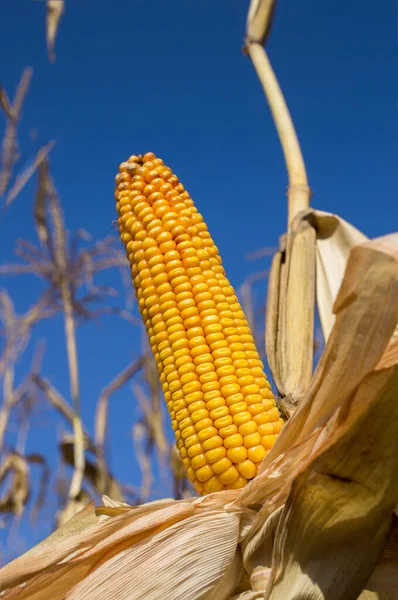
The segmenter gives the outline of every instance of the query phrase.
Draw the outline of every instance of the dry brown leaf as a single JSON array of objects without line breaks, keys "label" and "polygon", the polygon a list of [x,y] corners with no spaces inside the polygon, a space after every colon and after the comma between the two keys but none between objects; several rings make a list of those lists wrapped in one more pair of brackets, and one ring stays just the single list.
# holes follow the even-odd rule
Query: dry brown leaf
[{"label": "dry brown leaf", "polygon": [[283,397],[282,408],[290,417],[307,390],[311,381],[313,362],[314,312],[315,284],[315,231],[311,224],[312,213],[308,211],[299,214],[292,224],[291,229],[283,241],[287,245],[275,257],[272,263],[268,287],[268,295],[266,317],[266,343],[267,357],[279,394]]},{"label": "dry brown leaf", "polygon": [[100,396],[97,405],[95,423],[95,442],[98,447],[102,447],[104,445],[106,438],[106,432],[108,416],[108,409],[109,397],[129,381],[145,364],[145,357],[141,357],[123,370],[120,374],[115,377],[109,385],[105,387]]},{"label": "dry brown leaf", "polygon": [[[269,566],[270,552],[273,542],[272,536],[278,514],[273,512],[285,502],[290,487],[286,483],[298,477],[307,478],[307,466],[326,448],[337,445],[350,435],[354,460],[360,461],[362,448],[360,442],[369,444],[369,451],[386,452],[387,459],[391,453],[395,461],[398,453],[390,452],[398,438],[398,417],[383,409],[382,402],[388,399],[387,392],[377,395],[391,372],[385,369],[372,372],[386,348],[398,319],[398,253],[396,247],[398,236],[386,236],[354,248],[351,253],[342,287],[336,302],[337,319],[307,397],[300,408],[282,431],[274,448],[264,462],[264,473],[243,489],[238,499],[243,505],[259,503],[262,507],[251,532],[244,544],[244,562],[249,571],[259,564]],[[363,461],[376,477],[383,474],[377,464],[380,460],[389,471],[389,476],[384,472],[383,482],[393,490],[389,497],[385,494],[387,520],[391,523],[392,510],[397,501],[394,465],[376,454],[373,461]],[[384,420],[377,431],[377,418],[371,414],[372,398],[379,403],[378,412]],[[362,421],[367,416],[368,427],[375,427],[380,439],[365,435]],[[395,407],[398,394],[390,380],[389,400]],[[304,520],[300,519],[297,526],[302,528],[295,538],[300,540],[300,548],[306,548],[310,543],[301,544]],[[325,497],[319,505],[331,508],[332,500]],[[281,593],[281,598],[287,599],[286,586]],[[368,472],[361,480],[367,482],[370,477]],[[389,437],[384,423],[389,420]],[[278,541],[284,537],[278,528]],[[375,483],[372,490],[383,489]],[[379,547],[380,551],[386,538],[382,538]],[[336,465],[341,466],[344,462],[341,458]],[[341,452],[348,459],[349,451]],[[385,525],[384,530],[387,536],[389,527]],[[398,559],[394,570],[398,573]],[[389,573],[393,569],[390,560]],[[360,471],[356,465],[353,472]]]},{"label": "dry brown leaf", "polygon": [[[292,225],[293,231],[315,228],[316,234],[316,278],[313,266],[312,254],[307,254],[313,246],[313,238],[310,244],[306,241],[301,249],[299,244],[289,247],[292,234],[282,237],[282,250],[275,255],[269,280],[266,319],[266,342],[267,358],[278,390],[283,399],[282,408],[290,417],[307,388],[312,371],[312,351],[308,350],[306,358],[294,360],[297,355],[303,356],[303,348],[310,349],[312,335],[313,312],[309,307],[313,306],[313,282],[315,277],[317,302],[324,338],[327,340],[335,319],[333,305],[342,282],[349,254],[354,245],[366,242],[368,238],[343,219],[331,213],[310,210],[297,215]],[[307,236],[313,235],[307,230]],[[306,270],[306,261],[310,268]]]},{"label": "dry brown leaf", "polygon": [[[398,597],[398,518],[393,516],[394,525],[382,557],[379,561],[376,567],[366,585],[367,590],[375,590],[386,600],[396,600]],[[395,591],[391,595],[391,590]]]},{"label": "dry brown leaf", "polygon": [[77,514],[90,504],[90,497],[88,493],[84,490],[80,490],[79,494],[73,498],[69,498],[67,504],[63,509],[59,511],[56,517],[57,528],[65,524],[73,518]]},{"label": "dry brown leaf", "polygon": [[398,594],[382,593],[373,592],[368,590],[367,590],[362,591],[362,592],[358,598],[358,600],[398,600]]},{"label": "dry brown leaf", "polygon": [[49,143],[39,149],[33,161],[16,179],[14,184],[9,191],[6,200],[5,207],[8,208],[30,179],[34,173],[40,165],[47,157],[49,153],[53,147],[55,143],[54,141],[50,141]]},{"label": "dry brown leaf", "polygon": [[[373,372],[363,380],[344,416],[335,423],[336,432],[329,431],[332,442],[321,452],[295,481],[279,523],[273,560],[273,576],[266,599],[277,600],[292,598],[298,591],[315,600],[355,600],[366,584],[387,542],[392,523],[393,511],[398,499],[398,402],[398,365],[388,370]],[[357,418],[358,408],[366,405],[366,410]],[[344,434],[337,435],[340,428]]]},{"label": "dry brown leaf", "polygon": [[31,464],[41,465],[41,475],[38,487],[37,497],[31,510],[32,521],[35,521],[40,511],[43,506],[47,489],[48,482],[50,477],[50,470],[46,458],[40,454],[34,453],[26,456],[27,461]]},{"label": "dry brown leaf", "polygon": [[[70,425],[73,425],[74,413],[72,408],[56,389],[48,380],[37,374],[32,374],[32,380],[44,393],[47,399],[54,408],[67,420]],[[88,430],[87,432],[84,428],[83,432],[85,437],[89,439]]]},{"label": "dry brown leaf", "polygon": [[46,187],[48,175],[48,164],[47,160],[43,160],[38,166],[38,184],[34,206],[34,220],[37,234],[41,244],[46,245],[49,243],[50,234],[47,219],[47,191]]},{"label": "dry brown leaf", "polygon": [[[68,600],[87,600],[98,598],[98,590],[110,600],[132,600],[144,598],[151,600],[170,598],[174,600],[183,600],[197,598],[220,600],[228,597],[235,587],[240,576],[239,563],[235,564],[235,558],[240,529],[239,513],[228,513],[222,509],[216,510],[198,511],[184,519],[183,526],[179,523],[175,523],[166,528],[162,526],[149,537],[120,551],[101,565],[68,595]],[[117,575],[122,572],[129,572],[129,579]]]},{"label": "dry brown leaf", "polygon": [[[110,587],[106,598],[166,598],[164,590],[185,590],[186,596],[173,593],[167,597],[180,598],[226,598],[228,595],[219,595],[219,585],[223,578],[228,579],[221,588],[232,591],[241,563],[236,555],[238,541],[244,536],[253,518],[254,512],[243,509],[225,509],[225,505],[236,497],[237,491],[214,494],[205,498],[177,501],[158,501],[135,508],[124,506],[102,507],[96,511],[100,518],[93,525],[89,508],[70,520],[61,529],[66,536],[54,534],[36,548],[2,569],[0,573],[2,590],[26,581],[23,588],[27,598],[31,587],[36,588],[35,576],[46,577],[47,585],[36,598],[50,598],[51,586],[56,586],[56,572],[63,573],[68,559],[71,569],[71,579],[65,578],[63,593],[68,600],[98,597],[98,581],[101,581],[101,594]],[[83,569],[82,565],[92,566],[95,562],[96,568],[84,580],[81,585],[73,587],[76,580],[76,569]],[[208,554],[209,565],[202,569],[197,568],[198,557]],[[119,575],[119,569],[128,564],[129,578]],[[187,577],[188,566],[192,571],[196,564],[195,574]],[[91,518],[86,520],[81,517],[84,513]],[[162,586],[158,585],[161,570]],[[142,570],[149,568],[147,577]],[[154,569],[159,574],[153,579]]]},{"label": "dry brown leaf", "polygon": [[[97,460],[93,461],[86,457],[84,468],[84,481],[92,486],[92,488],[100,494],[106,494],[111,496],[114,500],[123,501],[124,497],[119,483],[112,475],[109,470],[105,461]],[[60,445],[60,452],[64,463],[75,468],[74,439],[73,435],[64,435]],[[84,494],[79,493],[77,497],[69,499],[69,508],[65,514],[72,516],[70,512],[73,505],[77,508],[76,512],[86,505],[90,499],[85,492]],[[96,454],[96,449],[89,438],[85,435],[84,442],[84,448]]]},{"label": "dry brown leaf", "polygon": [[283,428],[275,445],[263,462],[260,475],[242,490],[238,500],[244,505],[263,505],[259,515],[261,526],[269,515],[286,500],[291,480],[304,468],[316,446],[326,443],[328,434],[328,423],[338,416],[340,408],[349,402],[363,378],[375,368],[387,346],[398,319],[398,280],[397,273],[398,263],[393,256],[383,250],[379,240],[374,240],[352,250],[336,305],[337,318],[334,327],[316,371],[310,388],[299,409]]},{"label": "dry brown leaf", "polygon": [[[0,181],[0,197],[6,192],[12,176],[13,167],[18,158],[17,129],[18,123],[20,119],[23,102],[27,93],[29,87],[33,72],[32,68],[25,68],[22,74],[11,108],[11,114],[9,116],[3,140],[1,158]],[[3,103],[7,102],[3,93]]]},{"label": "dry brown leaf", "polygon": [[[336,409],[339,404],[344,404],[344,397],[348,399],[365,375],[374,369],[387,347],[398,321],[398,253],[394,249],[394,244],[398,234],[393,237],[389,236],[391,253],[386,252],[381,242],[384,238],[374,240],[353,248],[347,266],[343,283],[335,302],[336,322],[314,375],[311,387],[295,416],[294,422],[290,421],[283,429],[283,433],[265,461],[267,463],[292,444],[303,440],[324,423]],[[341,381],[345,384],[341,390]],[[293,439],[290,435],[295,430]]]},{"label": "dry brown leaf", "polygon": [[262,591],[246,591],[239,594],[231,596],[230,600],[263,600],[264,598],[264,592]]},{"label": "dry brown leaf", "polygon": [[328,339],[336,317],[333,312],[333,306],[342,282],[348,258],[353,246],[368,241],[367,237],[349,223],[337,215],[321,211],[314,211],[316,232],[317,233],[316,252],[317,272],[316,277],[317,299],[317,305],[325,341]]},{"label": "dry brown leaf", "polygon": [[14,116],[11,104],[7,94],[3,86],[0,83],[0,107],[4,112],[6,115],[8,119],[12,119]]},{"label": "dry brown leaf", "polygon": [[30,494],[29,467],[28,461],[22,456],[15,452],[9,452],[7,456],[3,458],[0,467],[0,484],[4,482],[7,478],[4,494],[0,499],[0,512],[8,512],[18,515],[22,513]]},{"label": "dry brown leaf", "polygon": [[81,542],[82,544],[90,538],[90,532],[97,528],[98,518],[95,514],[93,502],[40,543],[12,562],[5,566],[0,571],[0,592],[23,583],[27,581],[45,569],[61,561],[74,552]]},{"label": "dry brown leaf", "polygon": [[61,18],[65,10],[64,0],[47,0],[46,23],[46,28],[47,46],[50,63],[55,61],[54,46]]}]

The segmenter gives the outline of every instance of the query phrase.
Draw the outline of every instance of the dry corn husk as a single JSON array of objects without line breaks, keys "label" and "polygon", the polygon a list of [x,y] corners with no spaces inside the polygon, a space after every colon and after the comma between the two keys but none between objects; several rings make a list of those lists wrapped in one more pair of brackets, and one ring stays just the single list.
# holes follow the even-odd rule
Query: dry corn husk
[{"label": "dry corn husk", "polygon": [[316,242],[316,283],[317,305],[324,337],[327,341],[335,320],[335,316],[333,312],[333,306],[342,282],[349,254],[353,246],[368,241],[367,237],[352,225],[337,215],[317,210],[313,213],[315,214]]},{"label": "dry corn husk", "polygon": [[266,320],[266,344],[267,358],[279,393],[282,398],[282,408],[287,415],[291,416],[308,390],[311,379],[313,366],[314,306],[315,295],[325,342],[328,338],[335,320],[333,306],[342,282],[349,254],[354,245],[366,242],[368,238],[348,222],[334,214],[321,211],[308,209],[297,214],[292,223],[289,231],[281,240],[281,247],[274,257],[269,280]]},{"label": "dry corn husk", "polygon": [[[282,431],[273,449],[264,461],[261,474],[241,491],[219,492],[205,497],[176,501],[168,499],[134,507],[104,499],[104,506],[95,510],[91,504],[41,544],[1,570],[0,579],[7,599],[61,600],[89,600],[106,596],[107,600],[179,598],[190,599],[266,598],[293,600],[297,591],[313,599],[356,598],[369,581],[372,590],[393,592],[398,587],[398,551],[393,544],[383,556],[392,524],[394,507],[398,502],[397,468],[398,456],[398,352],[385,363],[382,358],[398,320],[398,234],[369,242],[353,248],[335,305],[336,321],[306,398]],[[354,573],[347,571],[347,565],[355,566]]]},{"label": "dry corn husk", "polygon": [[313,363],[314,315],[315,285],[315,264],[316,234],[312,224],[313,214],[310,210],[299,213],[292,223],[289,232],[281,239],[281,247],[273,259],[269,278],[266,317],[266,347],[267,357],[278,392],[283,398],[282,408],[287,415],[291,415],[309,387],[312,375]]}]

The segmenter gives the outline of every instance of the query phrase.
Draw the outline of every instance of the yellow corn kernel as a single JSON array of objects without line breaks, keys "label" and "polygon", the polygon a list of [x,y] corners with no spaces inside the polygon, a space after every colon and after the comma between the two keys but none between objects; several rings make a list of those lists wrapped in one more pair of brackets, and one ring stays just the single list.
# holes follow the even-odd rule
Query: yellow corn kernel
[{"label": "yellow corn kernel", "polygon": [[207,461],[211,464],[219,461],[227,455],[227,450],[222,446],[214,449],[210,450],[205,453],[205,457]]},{"label": "yellow corn kernel", "polygon": [[207,493],[211,493],[219,491],[223,491],[224,487],[223,483],[220,481],[220,477],[216,476],[212,476],[211,478],[207,480],[204,484],[204,488]]},{"label": "yellow corn kernel", "polygon": [[239,476],[235,481],[227,486],[227,489],[239,489],[243,488],[246,484],[247,483],[247,479],[241,476]]},{"label": "yellow corn kernel", "polygon": [[237,465],[237,468],[239,472],[245,479],[249,480],[253,478],[255,476],[256,472],[256,467],[254,463],[250,460],[249,459],[241,462]]},{"label": "yellow corn kernel", "polygon": [[263,436],[261,439],[262,446],[267,450],[271,449],[274,444],[276,440],[276,435],[266,435],[268,436]]},{"label": "yellow corn kernel", "polygon": [[227,450],[227,455],[229,459],[233,462],[238,464],[246,460],[246,459],[248,455],[248,451],[245,447],[241,446],[236,446],[238,447],[234,447]]},{"label": "yellow corn kernel", "polygon": [[218,476],[222,484],[228,485],[231,484],[238,479],[239,475],[239,473],[235,466],[231,466]]},{"label": "yellow corn kernel", "polygon": [[226,457],[224,457],[211,465],[212,469],[214,473],[219,474],[223,472],[233,465],[230,459]]},{"label": "yellow corn kernel", "polygon": [[196,472],[196,476],[199,481],[203,482],[210,478],[213,474],[213,472],[210,466],[209,465],[205,465],[205,466],[199,468]]},{"label": "yellow corn kernel", "polygon": [[210,493],[226,489],[239,489],[255,476],[261,462],[272,446],[283,425],[246,319],[235,293],[226,277],[218,251],[201,216],[197,211],[188,193],[169,168],[151,152],[143,155],[134,155],[121,165],[116,180],[116,205],[121,239],[125,246],[139,308],[147,332],[179,450],[189,479],[199,493]]},{"label": "yellow corn kernel", "polygon": [[259,464],[265,457],[267,452],[263,445],[259,445],[248,449],[248,458],[256,464]]}]

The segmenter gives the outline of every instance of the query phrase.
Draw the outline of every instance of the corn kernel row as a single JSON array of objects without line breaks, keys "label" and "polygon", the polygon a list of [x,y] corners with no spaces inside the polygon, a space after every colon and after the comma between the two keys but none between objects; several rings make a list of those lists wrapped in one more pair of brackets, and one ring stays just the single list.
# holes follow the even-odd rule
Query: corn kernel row
[{"label": "corn kernel row", "polygon": [[120,172],[116,178],[116,195],[119,229],[131,267],[133,282],[142,316],[154,356],[180,454],[189,477],[199,494],[242,487],[255,476],[259,465],[273,444],[283,425],[246,319],[232,287],[226,278],[217,249],[202,218],[184,187],[163,161],[149,153],[143,156],[133,156],[120,166]]}]

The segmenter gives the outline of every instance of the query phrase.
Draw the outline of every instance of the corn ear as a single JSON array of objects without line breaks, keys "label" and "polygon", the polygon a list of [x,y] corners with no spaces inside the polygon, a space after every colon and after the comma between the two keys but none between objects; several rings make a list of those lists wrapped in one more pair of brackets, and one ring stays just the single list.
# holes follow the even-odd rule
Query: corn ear
[{"label": "corn ear", "polygon": [[201,216],[196,209],[187,191],[168,167],[151,152],[143,156],[133,156],[120,166],[120,172],[116,178],[116,203],[120,233],[131,267],[134,289],[156,363],[177,443],[188,477],[199,493],[209,493],[226,489],[239,489],[256,475],[259,466],[273,445],[282,426],[282,421],[244,314],[233,289],[226,277],[218,251]]}]

